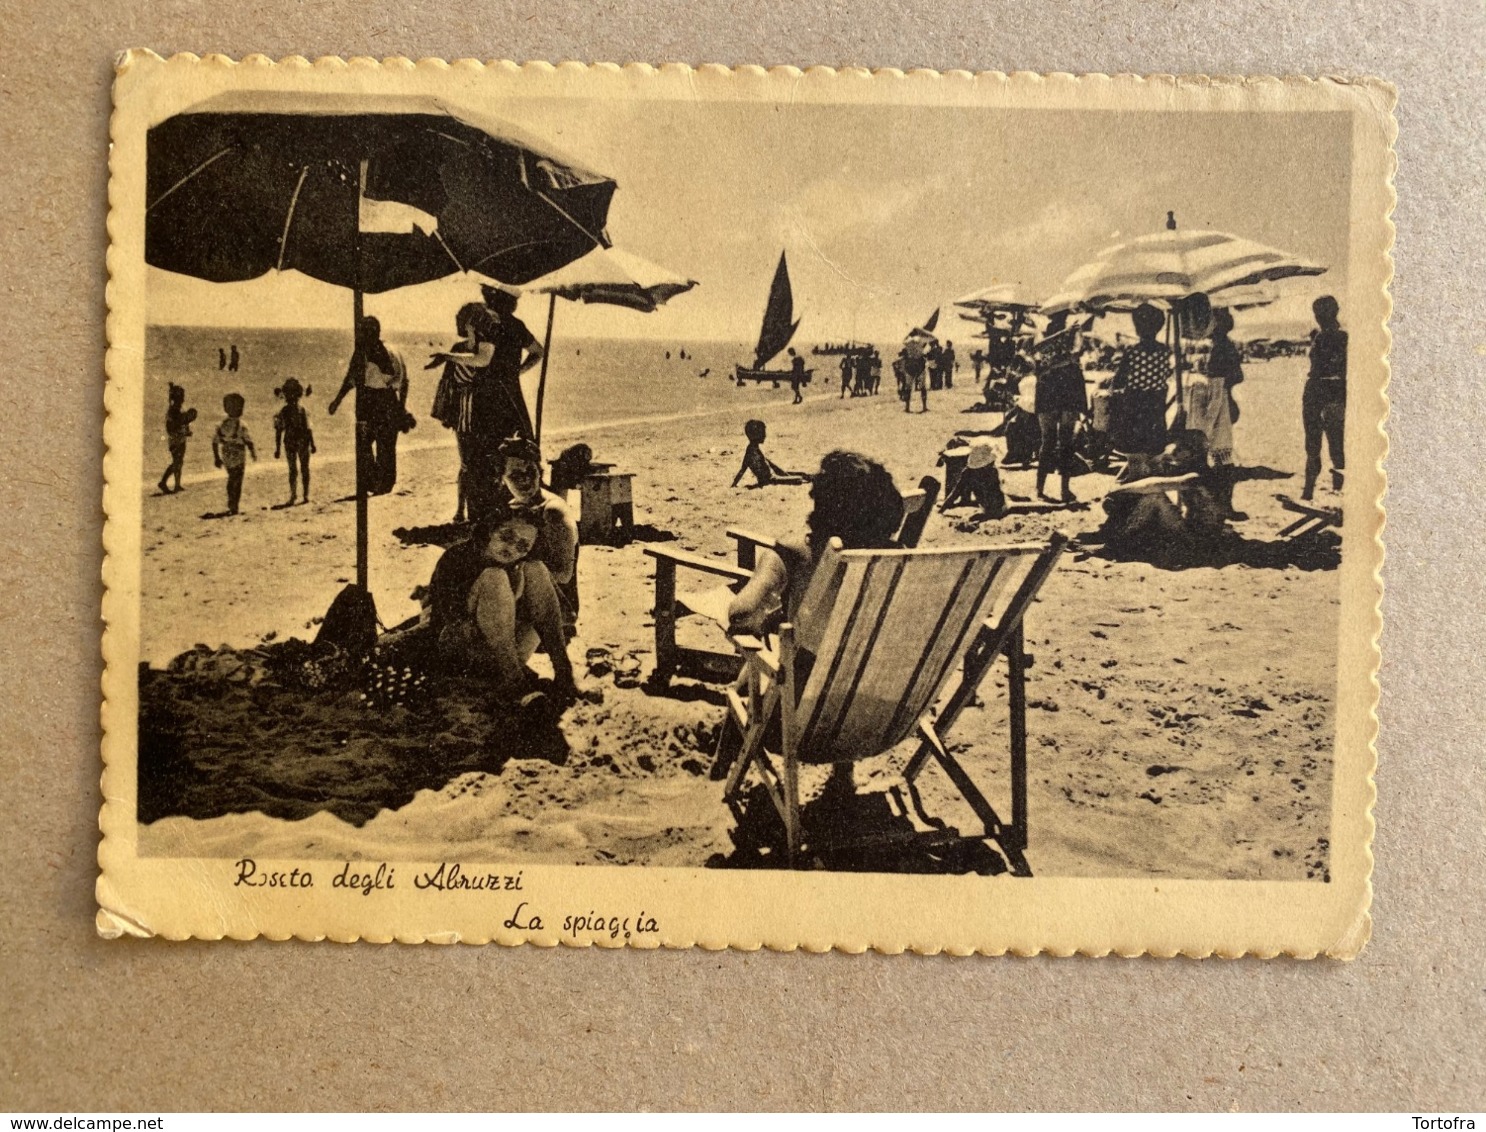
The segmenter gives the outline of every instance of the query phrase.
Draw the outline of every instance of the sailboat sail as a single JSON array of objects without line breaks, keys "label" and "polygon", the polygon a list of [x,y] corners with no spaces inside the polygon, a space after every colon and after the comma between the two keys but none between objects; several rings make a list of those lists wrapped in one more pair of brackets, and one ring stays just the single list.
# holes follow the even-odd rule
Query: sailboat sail
[{"label": "sailboat sail", "polygon": [[781,251],[781,256],[774,276],[755,354],[754,368],[761,369],[790,342],[799,324],[793,316],[792,294],[785,254]]}]

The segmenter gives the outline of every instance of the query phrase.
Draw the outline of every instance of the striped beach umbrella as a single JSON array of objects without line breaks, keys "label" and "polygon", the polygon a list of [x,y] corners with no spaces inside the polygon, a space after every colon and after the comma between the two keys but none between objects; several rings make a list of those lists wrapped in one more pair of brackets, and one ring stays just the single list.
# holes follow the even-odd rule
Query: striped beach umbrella
[{"label": "striped beach umbrella", "polygon": [[1208,294],[1215,305],[1222,305],[1222,291],[1248,288],[1282,279],[1323,274],[1327,268],[1254,241],[1219,231],[1170,229],[1107,247],[1098,256],[1069,275],[1056,293],[1041,305],[1044,312],[1068,309],[1096,311],[1130,311],[1144,302],[1169,307],[1196,293]]},{"label": "striped beach umbrella", "polygon": [[1183,304],[1196,295],[1206,296],[1213,306],[1225,306],[1224,293],[1251,298],[1257,288],[1283,279],[1324,274],[1327,268],[1251,240],[1219,231],[1177,228],[1174,216],[1169,213],[1166,230],[1114,245],[1068,276],[1059,291],[1040,306],[1047,315],[1064,309],[1102,313],[1132,310],[1145,303],[1169,308],[1168,337],[1173,354],[1176,405],[1180,416],[1183,381]]}]

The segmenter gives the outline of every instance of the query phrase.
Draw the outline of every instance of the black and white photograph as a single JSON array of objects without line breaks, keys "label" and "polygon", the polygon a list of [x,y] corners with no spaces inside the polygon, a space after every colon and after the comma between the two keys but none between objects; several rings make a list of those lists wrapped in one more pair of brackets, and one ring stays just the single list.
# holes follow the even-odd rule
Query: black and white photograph
[{"label": "black and white photograph", "polygon": [[[1152,89],[796,72],[516,71],[472,77],[285,74],[139,56],[121,70],[115,131],[110,366],[108,772],[105,829],[138,865],[215,861],[214,901],[295,900],[284,921],[334,935],[344,892],[397,936],[403,909],[430,892],[493,895],[487,936],[671,944],[664,915],[623,921],[551,896],[562,883],[608,886],[685,874],[692,891],[733,893],[687,913],[729,941],[749,882],[775,900],[792,885],[957,878],[939,946],[978,946],[982,928],[1045,880],[1104,882],[1207,882],[1152,940],[1355,952],[1365,930],[1386,304],[1387,94],[1363,84]],[[1200,926],[1243,881],[1282,885],[1295,918],[1314,900],[1327,927],[1253,919],[1233,938]],[[99,924],[133,897],[110,892],[107,840]],[[906,940],[885,901],[874,943]],[[844,887],[821,901],[825,918],[860,898]],[[1062,888],[1047,908],[1084,903]]]}]

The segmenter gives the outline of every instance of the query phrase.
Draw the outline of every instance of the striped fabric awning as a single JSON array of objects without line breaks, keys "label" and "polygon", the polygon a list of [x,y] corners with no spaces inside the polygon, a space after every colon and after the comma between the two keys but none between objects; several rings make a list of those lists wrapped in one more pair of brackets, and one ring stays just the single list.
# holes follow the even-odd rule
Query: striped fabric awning
[{"label": "striped fabric awning", "polygon": [[1327,268],[1245,238],[1213,230],[1167,230],[1112,246],[1068,276],[1057,293],[1041,305],[1044,312],[1071,309],[1099,310],[1129,310],[1143,303],[1167,304],[1201,292],[1216,298],[1229,289],[1251,289],[1262,283],[1298,276],[1322,275]]}]

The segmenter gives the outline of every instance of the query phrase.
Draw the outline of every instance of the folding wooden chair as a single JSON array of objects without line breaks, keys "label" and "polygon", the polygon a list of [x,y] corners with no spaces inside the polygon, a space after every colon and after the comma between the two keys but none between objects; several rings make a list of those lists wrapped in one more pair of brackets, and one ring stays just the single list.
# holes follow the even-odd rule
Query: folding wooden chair
[{"label": "folding wooden chair", "polygon": [[[931,759],[940,764],[983,828],[965,836],[944,826],[917,836],[936,843],[990,841],[998,846],[1015,875],[1031,875],[1025,855],[1028,828],[1025,673],[1031,659],[1023,649],[1023,618],[1068,540],[1058,533],[1045,544],[917,550],[842,550],[835,543],[818,565],[793,623],[782,626],[777,649],[756,637],[735,637],[746,658],[746,689],[729,689],[729,723],[739,730],[719,739],[719,759],[728,758],[741,733],[741,744],[728,776],[723,798],[743,822],[750,772],[756,772],[783,824],[787,856],[792,865],[803,849],[819,851],[843,845],[810,844],[801,828],[800,765],[849,763],[882,754],[917,732],[920,742],[893,794],[906,819],[905,787],[923,818],[914,782]],[[1010,819],[1002,819],[947,747],[945,738],[998,656],[1007,659],[1010,763]]]},{"label": "folding wooden chair", "polygon": [[[736,651],[723,652],[680,645],[677,640],[677,621],[692,612],[677,593],[678,570],[688,570],[724,579],[736,589],[748,580],[756,564],[758,548],[774,549],[777,540],[739,528],[729,528],[725,534],[736,543],[736,566],[657,545],[647,545],[643,551],[656,561],[654,619],[656,666],[653,678],[657,686],[664,687],[671,678],[678,675],[707,682],[726,683],[736,678],[742,663]],[[917,547],[939,491],[939,481],[927,475],[916,489],[903,494],[903,515],[896,541],[904,547]]]},{"label": "folding wooden chair", "polygon": [[1278,538],[1300,538],[1317,533],[1329,526],[1342,527],[1343,519],[1341,508],[1321,508],[1297,501],[1283,494],[1275,496],[1285,510],[1300,516],[1279,532]]}]

